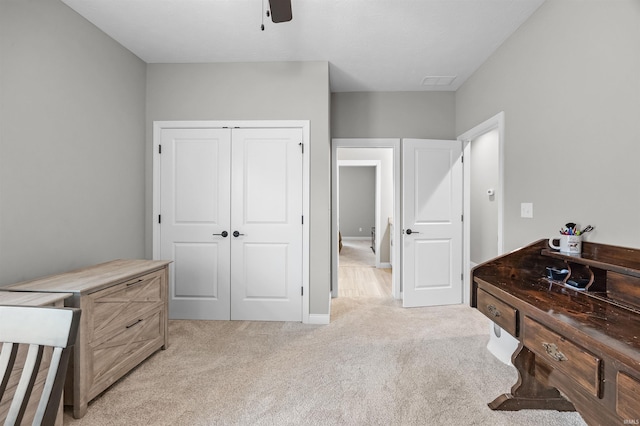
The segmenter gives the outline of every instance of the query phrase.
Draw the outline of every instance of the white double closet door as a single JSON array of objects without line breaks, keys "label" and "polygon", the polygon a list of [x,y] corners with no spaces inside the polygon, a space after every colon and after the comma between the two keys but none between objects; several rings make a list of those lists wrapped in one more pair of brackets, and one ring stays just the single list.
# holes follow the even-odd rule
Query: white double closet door
[{"label": "white double closet door", "polygon": [[239,129],[217,128],[163,128],[161,136],[160,173],[160,258],[173,260],[170,272],[169,317],[175,319],[302,321],[302,149],[302,128]]}]

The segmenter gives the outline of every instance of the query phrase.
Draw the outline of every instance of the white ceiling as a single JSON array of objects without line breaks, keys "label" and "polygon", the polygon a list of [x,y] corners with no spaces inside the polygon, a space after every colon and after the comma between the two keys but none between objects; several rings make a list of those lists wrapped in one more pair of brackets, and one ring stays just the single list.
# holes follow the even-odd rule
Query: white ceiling
[{"label": "white ceiling", "polygon": [[[153,63],[253,62],[274,61],[328,61],[330,65],[331,92],[456,90],[545,0],[292,0],[293,21],[275,24],[263,14],[269,0],[61,0],[146,62]],[[443,79],[438,85],[424,77],[456,77],[450,85]],[[263,20],[265,31],[259,29]]]}]

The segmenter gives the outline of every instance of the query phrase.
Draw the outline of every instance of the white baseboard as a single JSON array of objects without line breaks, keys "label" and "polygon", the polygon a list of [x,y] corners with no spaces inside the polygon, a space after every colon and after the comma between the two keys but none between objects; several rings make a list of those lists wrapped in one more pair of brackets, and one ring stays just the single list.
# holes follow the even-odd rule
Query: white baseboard
[{"label": "white baseboard", "polygon": [[388,269],[392,268],[392,267],[391,263],[380,263],[378,267],[377,265],[377,268],[381,268]]},{"label": "white baseboard", "polygon": [[309,314],[309,324],[322,325],[326,325],[330,324],[330,315],[328,314]]},{"label": "white baseboard", "polygon": [[332,296],[331,291],[329,295],[328,308],[328,314],[309,314],[308,323],[309,324],[322,325],[326,325],[330,324],[331,305],[332,301]]}]

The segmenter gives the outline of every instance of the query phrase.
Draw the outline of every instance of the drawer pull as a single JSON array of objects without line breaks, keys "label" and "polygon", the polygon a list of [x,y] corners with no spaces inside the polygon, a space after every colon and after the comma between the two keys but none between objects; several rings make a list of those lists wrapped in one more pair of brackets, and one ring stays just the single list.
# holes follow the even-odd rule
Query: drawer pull
[{"label": "drawer pull", "polygon": [[487,309],[490,314],[495,317],[500,317],[501,315],[500,311],[498,310],[496,306],[489,304],[488,306],[487,304]]},{"label": "drawer pull", "polygon": [[139,280],[127,284],[127,287],[135,285],[145,280],[141,279],[139,279]]},{"label": "drawer pull", "polygon": [[126,326],[127,330],[128,329],[138,324],[143,321],[142,319],[138,319],[137,321],[131,324]]},{"label": "drawer pull", "polygon": [[542,345],[545,349],[546,353],[555,360],[558,361],[568,361],[568,359],[563,353],[559,351],[557,346],[555,345],[556,344],[543,342]]}]

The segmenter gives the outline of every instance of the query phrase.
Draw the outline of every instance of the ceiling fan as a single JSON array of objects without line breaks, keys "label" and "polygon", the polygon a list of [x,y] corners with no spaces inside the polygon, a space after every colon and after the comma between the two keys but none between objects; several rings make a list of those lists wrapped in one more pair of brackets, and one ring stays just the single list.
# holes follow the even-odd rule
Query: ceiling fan
[{"label": "ceiling fan", "polygon": [[270,13],[272,22],[277,23],[291,21],[292,17],[291,0],[269,0],[270,9]]}]

